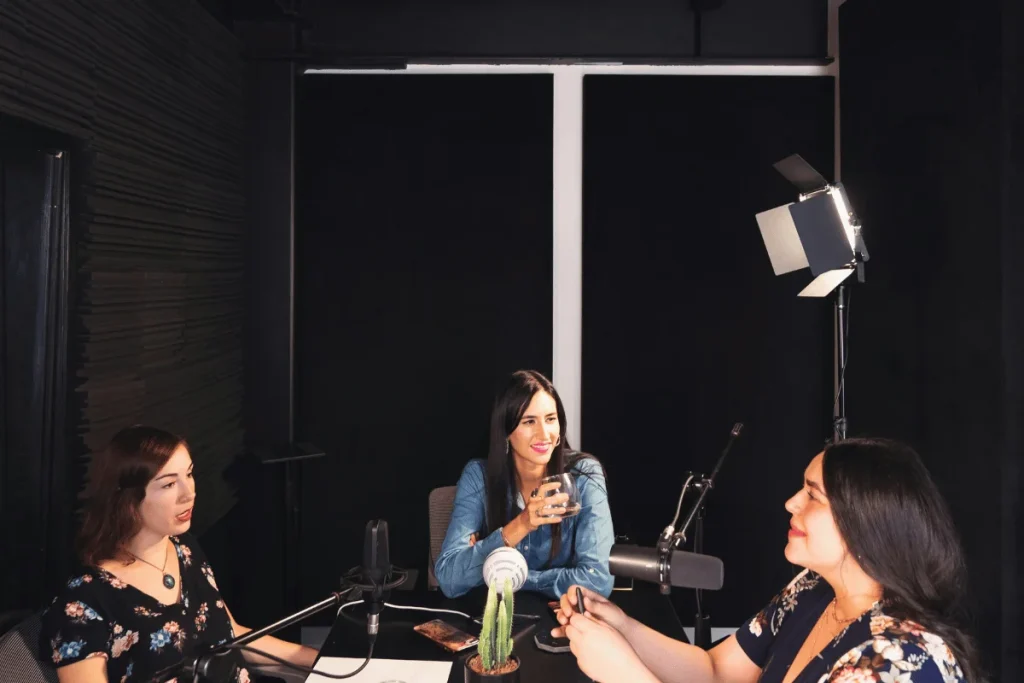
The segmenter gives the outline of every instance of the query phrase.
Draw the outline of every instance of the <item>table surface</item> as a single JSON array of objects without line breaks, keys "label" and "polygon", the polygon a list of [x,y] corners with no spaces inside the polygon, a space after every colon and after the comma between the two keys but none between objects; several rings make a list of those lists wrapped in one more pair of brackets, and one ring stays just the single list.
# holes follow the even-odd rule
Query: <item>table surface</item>
[{"label": "table surface", "polygon": [[[480,628],[470,620],[455,614],[385,608],[381,614],[379,632],[374,651],[374,658],[407,660],[452,661],[453,665],[449,679],[449,683],[462,683],[464,676],[463,661],[477,652],[475,647],[454,655],[412,629],[416,625],[439,618],[464,631],[476,634]],[[560,683],[585,682],[589,680],[579,669],[572,653],[554,654],[537,649],[533,633],[553,628],[556,623],[552,612],[547,605],[551,599],[539,594],[520,592],[515,595],[515,613],[538,615],[538,620],[517,620],[517,632],[514,636],[514,653],[521,660],[521,680],[533,683],[556,682]],[[633,590],[612,592],[611,599],[637,620],[670,637],[687,642],[682,626],[667,596],[661,596],[656,586],[637,583]],[[365,605],[353,605],[338,616],[320,652],[321,656],[364,658],[368,648]],[[447,599],[438,591],[393,592],[387,601],[395,605],[457,610],[478,618],[482,613],[487,592],[482,587],[459,599]]]}]

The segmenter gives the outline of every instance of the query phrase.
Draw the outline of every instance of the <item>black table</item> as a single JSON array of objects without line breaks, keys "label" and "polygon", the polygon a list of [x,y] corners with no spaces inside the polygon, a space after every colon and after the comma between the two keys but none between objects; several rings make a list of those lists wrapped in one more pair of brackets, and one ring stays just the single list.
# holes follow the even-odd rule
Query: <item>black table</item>
[{"label": "black table", "polygon": [[[479,625],[457,615],[385,608],[381,614],[379,631],[373,658],[409,660],[452,661],[453,665],[449,679],[449,683],[463,683],[463,661],[477,652],[475,647],[458,654],[452,654],[413,630],[414,625],[440,618],[458,628],[473,634],[479,633]],[[541,629],[549,630],[557,624],[547,604],[551,599],[539,594],[520,592],[515,594],[515,613],[539,615],[537,621],[517,620],[515,626],[524,625],[514,636],[514,653],[521,660],[521,678],[524,683],[558,683],[587,682],[587,678],[579,669],[572,653],[554,654],[539,650],[533,641],[534,633]],[[637,584],[633,590],[612,592],[611,599],[637,620],[670,637],[687,642],[682,626],[667,596],[660,595],[655,585]],[[365,605],[355,605],[345,609],[337,618],[320,652],[320,656],[362,658],[366,656],[368,642]],[[446,599],[439,591],[393,592],[388,600],[392,604],[457,610],[476,617],[481,616],[487,593],[482,587],[459,599]]]}]

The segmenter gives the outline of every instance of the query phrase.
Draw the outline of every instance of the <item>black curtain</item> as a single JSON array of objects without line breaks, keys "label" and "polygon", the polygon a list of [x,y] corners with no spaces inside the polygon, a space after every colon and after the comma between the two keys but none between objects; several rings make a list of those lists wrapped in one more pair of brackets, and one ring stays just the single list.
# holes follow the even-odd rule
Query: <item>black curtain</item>
[{"label": "black curtain", "polygon": [[68,206],[70,166],[68,149],[51,145],[45,134],[0,117],[0,249],[3,271],[0,280],[0,447],[0,517],[11,522],[0,527],[0,544],[6,557],[19,560],[0,563],[0,609],[33,608],[46,603],[48,589],[68,571],[72,491],[68,475],[71,463],[66,450],[67,423],[68,311],[70,259]]},{"label": "black curtain", "polygon": [[864,232],[871,254],[865,286],[855,288],[851,330],[848,407],[853,430],[903,438],[918,447],[951,507],[966,549],[976,605],[977,634],[996,680],[1015,681],[1020,679],[1022,535],[1020,516],[1022,443],[1024,328],[1024,287],[1019,260],[1024,232],[1019,201],[1024,169],[1020,152],[1024,117],[1019,93],[1024,72],[1019,44],[1024,31],[1020,2],[989,0],[923,13],[915,2],[858,0],[844,4],[841,15],[842,178],[864,223]]},{"label": "black curtain", "polygon": [[[831,302],[795,297],[811,278],[807,270],[776,279],[759,234],[755,213],[795,200],[794,189],[771,167],[775,161],[798,152],[828,177],[833,167],[833,79],[802,77],[707,77],[691,78],[592,76],[585,78],[584,265],[582,447],[606,462],[616,532],[648,545],[672,519],[687,470],[709,472],[736,420],[746,423],[746,432],[726,463],[708,505],[705,551],[722,558],[727,572],[724,590],[704,595],[713,627],[737,627],[791,579],[793,571],[783,557],[788,519],[783,502],[800,487],[803,469],[830,435],[831,383]],[[673,593],[684,625],[693,624],[693,591],[678,590]]]},{"label": "black curtain", "polygon": [[424,571],[428,552],[427,498],[431,488],[455,484],[464,465],[472,458],[485,457],[489,414],[497,381],[520,367],[551,373],[552,305],[552,80],[550,76],[309,76],[301,81],[298,98],[296,183],[295,436],[323,448],[328,456],[302,463],[302,567],[304,600],[310,601],[336,585],[341,571],[360,563],[363,529],[368,519],[383,518],[390,523],[392,561]]}]

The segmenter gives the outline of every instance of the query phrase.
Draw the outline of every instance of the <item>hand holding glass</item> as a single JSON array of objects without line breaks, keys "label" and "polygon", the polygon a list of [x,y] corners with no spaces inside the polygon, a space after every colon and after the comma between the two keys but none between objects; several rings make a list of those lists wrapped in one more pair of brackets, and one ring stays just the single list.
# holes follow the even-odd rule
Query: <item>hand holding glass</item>
[{"label": "hand holding glass", "polygon": [[[572,517],[580,512],[581,507],[579,491],[575,477],[568,472],[543,478],[539,488],[532,493],[535,497],[539,495],[547,497],[563,494],[567,496],[567,500],[559,505],[547,505],[544,509],[560,510],[564,505],[564,513],[555,513],[542,516],[550,518],[560,517],[565,518]],[[557,486],[545,486],[549,484],[557,484]]]}]

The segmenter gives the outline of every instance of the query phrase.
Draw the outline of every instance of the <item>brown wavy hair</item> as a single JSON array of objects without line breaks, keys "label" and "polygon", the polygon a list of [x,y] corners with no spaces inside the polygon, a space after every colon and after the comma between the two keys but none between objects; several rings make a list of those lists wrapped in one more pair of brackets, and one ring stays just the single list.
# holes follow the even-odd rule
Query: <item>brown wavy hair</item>
[{"label": "brown wavy hair", "polygon": [[94,456],[89,468],[87,487],[83,497],[82,523],[77,539],[77,548],[80,560],[87,566],[96,566],[104,561],[124,558],[123,545],[140,531],[142,523],[140,509],[148,483],[153,479],[178,448],[188,446],[184,439],[167,431],[153,427],[138,425],[120,430],[111,440],[107,448]]}]

